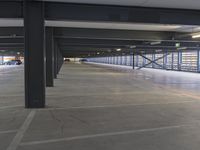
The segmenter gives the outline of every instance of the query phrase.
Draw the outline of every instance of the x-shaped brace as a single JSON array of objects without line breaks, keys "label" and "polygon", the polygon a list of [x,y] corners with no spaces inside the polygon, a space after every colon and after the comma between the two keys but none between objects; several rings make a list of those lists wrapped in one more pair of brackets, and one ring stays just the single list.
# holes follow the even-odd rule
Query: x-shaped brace
[{"label": "x-shaped brace", "polygon": [[163,56],[158,58],[154,60],[152,60],[141,54],[138,55],[144,58],[146,58],[144,59],[151,61],[149,63],[145,64],[142,66],[136,69],[138,69],[138,70],[147,66],[154,63],[155,64],[161,67],[162,68],[164,67],[156,62],[157,61],[161,59],[162,59],[168,55],[170,54],[168,53],[164,55]]}]

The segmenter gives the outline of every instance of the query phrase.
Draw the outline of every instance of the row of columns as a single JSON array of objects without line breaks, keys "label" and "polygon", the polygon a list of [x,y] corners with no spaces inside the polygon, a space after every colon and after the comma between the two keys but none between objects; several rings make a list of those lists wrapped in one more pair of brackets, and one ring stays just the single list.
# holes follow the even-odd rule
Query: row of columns
[{"label": "row of columns", "polygon": [[44,2],[40,2],[28,1],[24,0],[24,20],[25,42],[25,108],[45,108],[45,92],[46,86],[51,87],[54,85],[54,79],[57,78],[57,74],[58,74],[63,62],[63,58],[58,46],[57,43],[55,43],[53,35],[53,28],[45,28],[44,15]]}]

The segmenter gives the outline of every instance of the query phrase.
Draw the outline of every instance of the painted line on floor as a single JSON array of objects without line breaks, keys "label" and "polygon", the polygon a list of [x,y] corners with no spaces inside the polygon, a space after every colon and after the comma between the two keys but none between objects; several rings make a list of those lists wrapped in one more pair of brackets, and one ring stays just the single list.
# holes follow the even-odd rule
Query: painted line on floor
[{"label": "painted line on floor", "polygon": [[139,133],[150,132],[152,132],[164,130],[174,129],[189,126],[187,125],[178,125],[176,126],[171,126],[155,128],[146,129],[132,130],[121,131],[117,132],[103,133],[98,134],[88,135],[79,136],[71,137],[56,139],[47,140],[39,141],[34,141],[21,143],[20,146],[28,146],[42,144],[46,144],[50,143],[61,142],[66,141],[64,142],[76,140],[81,140],[93,138],[103,137],[114,136],[123,135]]},{"label": "painted line on floor", "polygon": [[185,96],[199,100],[200,100],[200,96],[196,96],[191,94],[192,93],[188,93],[184,92],[186,93],[180,93],[184,96]]},{"label": "painted line on floor", "polygon": [[41,111],[54,110],[63,110],[78,109],[85,109],[100,108],[113,108],[122,107],[137,106],[153,105],[164,105],[177,104],[192,103],[197,101],[182,101],[180,102],[176,102],[160,103],[153,103],[137,104],[127,104],[115,105],[111,105],[95,106],[84,106],[76,107],[60,108],[51,108],[39,109],[37,109]]},{"label": "painted line on floor", "polygon": [[198,100],[200,100],[200,96],[195,95],[192,93],[185,90],[180,89],[176,89],[172,88],[174,89],[167,87],[161,86],[161,87],[166,89],[171,92],[172,92],[173,95],[181,96],[185,96]]},{"label": "painted line on floor", "polygon": [[13,108],[19,107],[23,107],[23,105],[15,105],[13,106],[6,106],[0,107],[0,110],[8,109]]},{"label": "painted line on floor", "polygon": [[0,135],[1,134],[14,133],[15,133],[19,130],[8,130],[6,131],[0,131]]},{"label": "painted line on floor", "polygon": [[[131,91],[128,92],[126,91],[122,92],[113,92],[101,94],[95,94],[91,93],[87,94],[89,93],[77,94],[68,94],[64,96],[65,98],[68,97],[83,97],[94,96],[98,96],[96,97],[101,96],[111,96],[115,95],[113,96],[125,95],[129,94],[132,95],[136,95],[134,94],[138,95],[142,94],[143,96],[144,94],[148,96],[149,95],[153,95],[152,92],[143,92],[137,91],[139,92]],[[57,95],[55,93],[51,93],[46,96],[49,98],[57,98]],[[154,95],[164,95],[162,94],[158,93],[154,93]],[[176,96],[178,95],[173,93],[172,96]],[[166,95],[168,94],[163,94]]]},{"label": "painted line on floor", "polygon": [[8,150],[16,150],[20,143],[26,131],[29,127],[36,113],[36,110],[32,110],[27,117],[23,124],[20,128],[10,144],[7,149]]}]

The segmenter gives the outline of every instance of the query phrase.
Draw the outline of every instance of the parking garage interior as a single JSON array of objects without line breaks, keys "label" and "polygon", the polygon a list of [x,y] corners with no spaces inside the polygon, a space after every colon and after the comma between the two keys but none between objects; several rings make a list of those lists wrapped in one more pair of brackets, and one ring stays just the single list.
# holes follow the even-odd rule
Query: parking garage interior
[{"label": "parking garage interior", "polygon": [[[0,150],[103,150],[196,150],[200,149],[200,92],[200,17],[199,2],[193,0],[189,2],[176,0],[172,1],[160,2],[152,0],[147,1],[131,0],[118,1],[110,0],[105,1],[93,0],[12,0],[10,1],[0,1]],[[9,64],[14,60],[20,60],[23,64]]]}]

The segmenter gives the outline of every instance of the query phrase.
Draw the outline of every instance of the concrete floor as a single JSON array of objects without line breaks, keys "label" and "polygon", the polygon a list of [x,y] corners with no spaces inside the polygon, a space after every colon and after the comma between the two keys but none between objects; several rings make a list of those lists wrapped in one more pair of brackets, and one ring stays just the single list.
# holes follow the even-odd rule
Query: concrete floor
[{"label": "concrete floor", "polygon": [[101,66],[89,64],[65,64],[62,69],[55,82],[55,87],[51,88],[47,88],[47,107],[44,109],[24,109],[23,82],[23,66],[0,68],[0,150],[83,150],[199,150],[200,146],[200,95],[198,91],[200,90],[200,75],[193,73],[186,73],[147,69],[135,71],[118,67],[106,66]]}]

